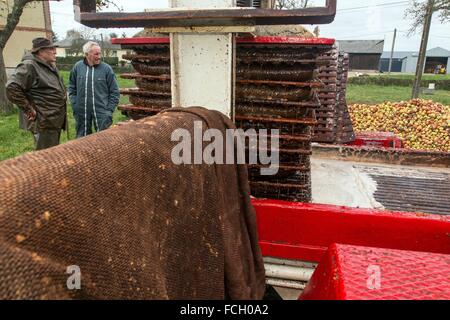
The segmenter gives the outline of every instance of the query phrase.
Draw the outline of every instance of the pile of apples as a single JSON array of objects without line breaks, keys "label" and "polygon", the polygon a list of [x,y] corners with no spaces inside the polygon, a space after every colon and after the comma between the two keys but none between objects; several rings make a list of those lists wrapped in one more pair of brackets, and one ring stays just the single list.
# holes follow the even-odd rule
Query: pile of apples
[{"label": "pile of apples", "polygon": [[393,132],[404,141],[404,147],[408,149],[446,152],[450,152],[450,107],[428,100],[414,99],[416,100],[397,102],[399,103],[387,102],[377,105],[371,105],[357,104],[349,106],[352,121],[356,132],[374,131],[385,132]]}]

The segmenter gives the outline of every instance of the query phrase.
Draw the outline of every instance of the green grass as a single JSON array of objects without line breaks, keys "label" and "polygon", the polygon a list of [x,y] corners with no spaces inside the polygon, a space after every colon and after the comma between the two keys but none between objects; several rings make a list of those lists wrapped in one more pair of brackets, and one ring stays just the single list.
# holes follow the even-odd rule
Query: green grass
[{"label": "green grass", "polygon": [[[8,115],[0,115],[0,161],[12,158],[34,150],[34,143],[31,133],[20,130],[18,126],[18,109],[14,114]],[[69,130],[69,137],[67,137],[67,133],[63,132],[61,140],[62,143],[75,139],[75,120],[74,120],[71,107],[69,102],[68,110]],[[135,87],[134,80],[129,80],[121,79],[118,75],[119,88],[130,88]],[[120,113],[117,109],[113,116],[113,124],[126,120],[127,118]],[[61,75],[63,78],[66,85],[68,84],[69,72],[61,71]],[[129,103],[127,96],[121,96],[120,105]]]},{"label": "green grass", "polygon": [[33,150],[33,139],[30,133],[18,129],[18,115],[16,114],[5,116],[0,116],[0,161],[3,160],[15,157],[19,155]]},{"label": "green grass", "polygon": [[[378,104],[387,101],[401,101],[410,100],[412,91],[411,87],[391,86],[363,85],[348,84],[347,93],[347,100],[349,104]],[[442,90],[437,90],[434,95],[422,95],[421,99],[432,100],[446,105],[450,105],[450,91]]]}]

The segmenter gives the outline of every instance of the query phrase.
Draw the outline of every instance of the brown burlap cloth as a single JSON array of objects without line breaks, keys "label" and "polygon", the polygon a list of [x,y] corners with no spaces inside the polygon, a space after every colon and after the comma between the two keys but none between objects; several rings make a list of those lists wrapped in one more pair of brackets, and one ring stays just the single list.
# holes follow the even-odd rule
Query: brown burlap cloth
[{"label": "brown burlap cloth", "polygon": [[[257,237],[256,216],[250,201],[246,167],[241,165],[174,165],[171,159],[172,148],[179,142],[171,142],[171,133],[178,128],[187,129],[193,137],[193,121],[203,121],[203,130],[215,128],[223,132],[228,128],[234,128],[232,122],[219,113],[200,108],[169,110],[154,117],[128,124],[48,150],[33,153],[0,163],[0,299],[262,299],[265,286],[264,267]],[[81,290],[69,290],[66,283],[71,275],[67,273],[67,266],[79,266],[81,273]]]}]

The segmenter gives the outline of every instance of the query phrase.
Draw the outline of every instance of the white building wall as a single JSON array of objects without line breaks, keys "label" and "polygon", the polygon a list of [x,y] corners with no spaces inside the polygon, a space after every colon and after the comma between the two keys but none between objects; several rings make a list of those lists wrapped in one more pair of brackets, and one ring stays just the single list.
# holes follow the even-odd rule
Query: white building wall
[{"label": "white building wall", "polygon": [[[48,37],[51,29],[50,15],[48,3],[44,1],[35,1],[27,4],[20,19],[20,21],[8,42],[5,48],[4,54],[4,58],[7,71],[9,73],[13,72],[18,64],[19,64],[25,52],[31,49],[32,45],[32,40],[37,37]],[[0,28],[1,30],[6,23],[7,16],[12,8],[14,3],[14,0],[0,1]]]},{"label": "white building wall", "polygon": [[65,57],[67,56],[66,52],[66,48],[56,48],[57,50],[57,57]]},{"label": "white building wall", "polygon": [[418,61],[418,56],[408,56],[405,60],[405,73],[415,73]]}]

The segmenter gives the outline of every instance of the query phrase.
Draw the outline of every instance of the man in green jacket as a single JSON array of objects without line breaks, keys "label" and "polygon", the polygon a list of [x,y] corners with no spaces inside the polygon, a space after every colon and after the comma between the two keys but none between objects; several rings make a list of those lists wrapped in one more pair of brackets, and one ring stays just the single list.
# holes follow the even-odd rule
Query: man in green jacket
[{"label": "man in green jacket", "polygon": [[7,91],[8,99],[19,107],[23,112],[29,123],[26,125],[28,129],[36,134],[36,150],[40,150],[52,147],[58,145],[60,141],[61,130],[65,129],[67,124],[66,111],[66,103],[67,99],[66,90],[63,82],[56,67],[56,46],[49,40],[45,38],[37,38],[33,40],[33,47],[30,54],[25,55],[8,82],[6,87]]},{"label": "man in green jacket", "polygon": [[68,90],[71,103],[73,108],[73,112],[76,123],[77,139],[92,134],[92,125],[96,131],[102,131],[107,129],[112,125],[113,119],[113,114],[119,102],[120,95],[118,85],[115,74],[110,65],[101,61],[101,48],[97,43],[90,41],[83,46],[83,51],[85,55],[84,60],[78,62],[73,68],[70,75]]}]

